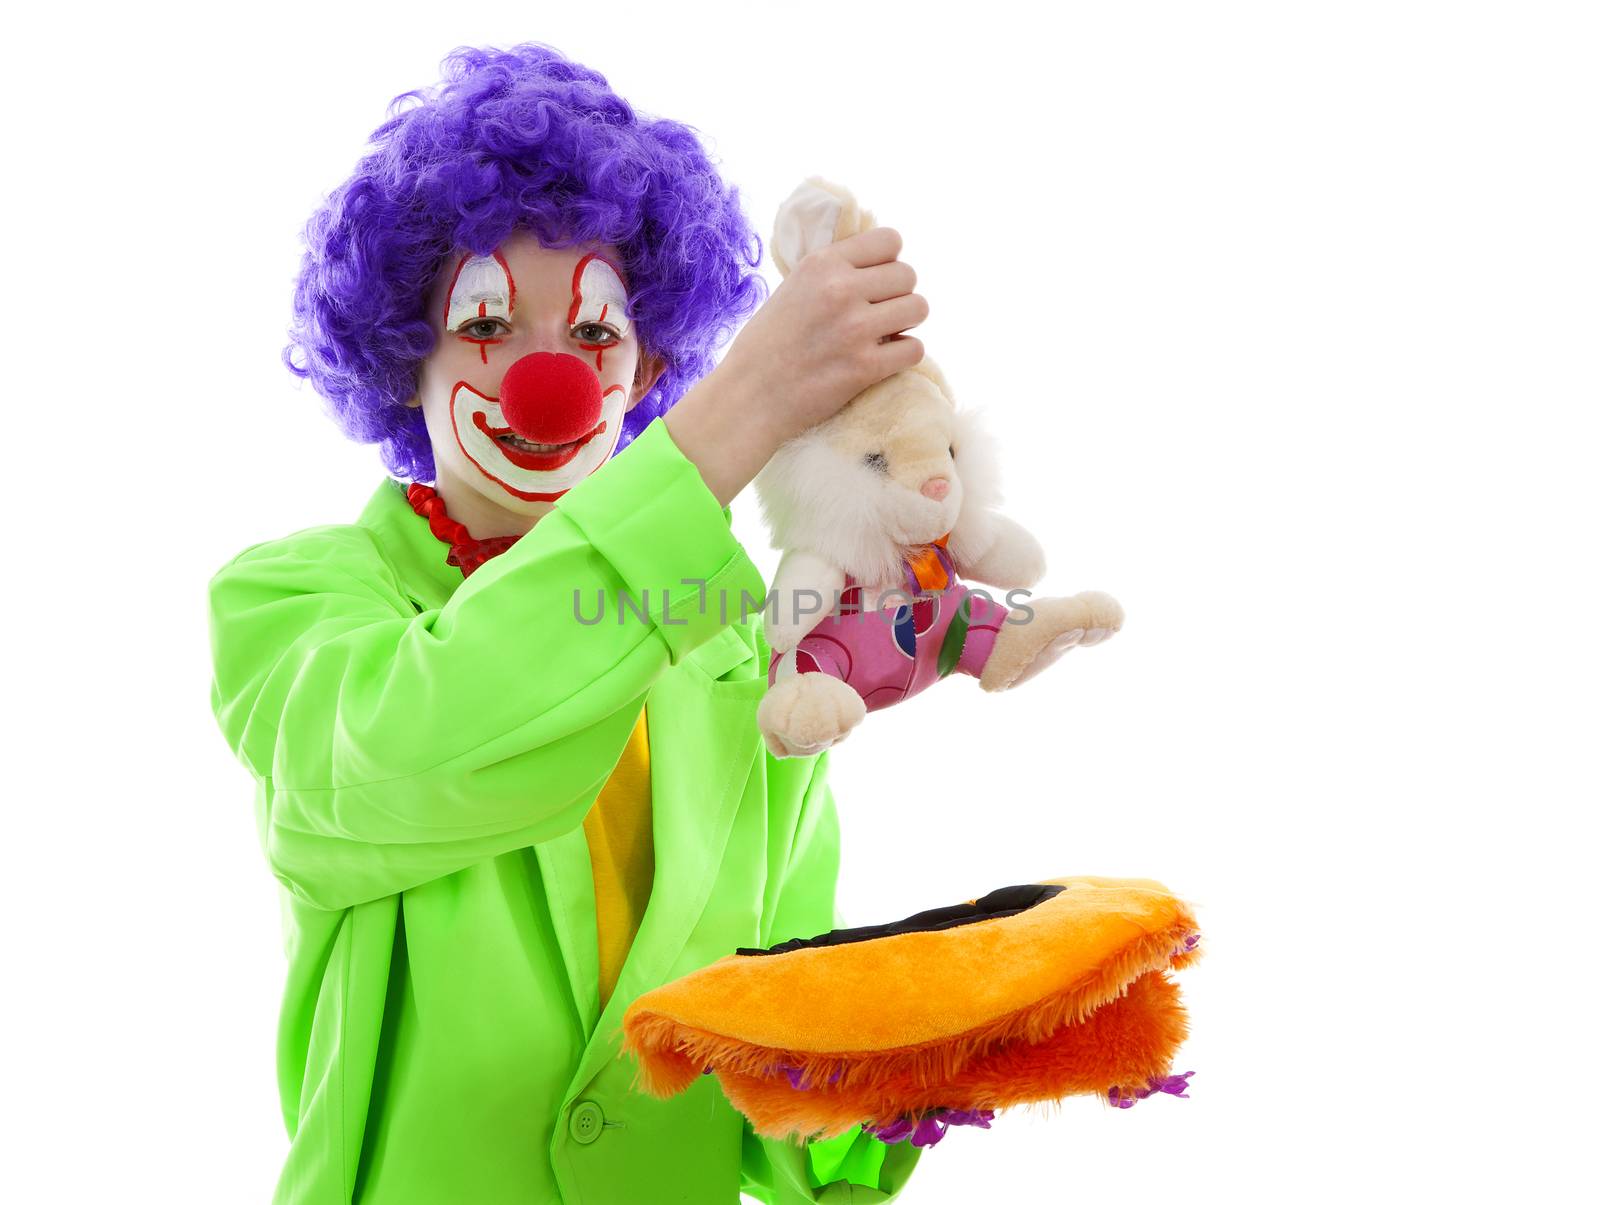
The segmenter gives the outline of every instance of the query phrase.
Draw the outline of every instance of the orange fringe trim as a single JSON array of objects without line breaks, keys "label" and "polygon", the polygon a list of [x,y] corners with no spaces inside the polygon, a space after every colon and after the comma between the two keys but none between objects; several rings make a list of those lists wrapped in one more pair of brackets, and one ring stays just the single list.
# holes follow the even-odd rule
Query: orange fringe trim
[{"label": "orange fringe trim", "polygon": [[751,1120],[755,1132],[766,1137],[832,1137],[865,1120],[883,1125],[905,1114],[918,1115],[940,1108],[993,1109],[1049,1102],[1073,1094],[1105,1094],[1111,1086],[1143,1085],[1152,1078],[1169,1074],[1175,1053],[1189,1032],[1177,987],[1159,971],[1136,978],[1124,996],[1100,1009],[1081,1024],[1063,1027],[1037,1045],[1014,1044],[968,1061],[962,1071],[941,1085],[923,1085],[910,1078],[890,1079],[872,1087],[847,1088],[822,1084],[796,1089],[784,1075],[760,1077],[720,1068],[717,1073],[730,1104]]}]

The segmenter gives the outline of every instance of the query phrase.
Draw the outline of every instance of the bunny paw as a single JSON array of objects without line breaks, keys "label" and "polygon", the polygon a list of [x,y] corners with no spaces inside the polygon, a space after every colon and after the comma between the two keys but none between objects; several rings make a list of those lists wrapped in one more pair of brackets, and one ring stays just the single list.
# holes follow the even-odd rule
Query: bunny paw
[{"label": "bunny paw", "polygon": [[757,711],[757,722],[769,751],[777,758],[802,757],[817,754],[842,741],[865,715],[865,704],[857,692],[843,682],[824,673],[810,672],[784,677],[768,689]]},{"label": "bunny paw", "polygon": [[1028,621],[1003,624],[978,681],[986,691],[1007,690],[1029,679],[1075,647],[1090,647],[1113,637],[1123,624],[1123,610],[1114,598],[1101,592],[1087,591],[1069,598],[1045,598],[1029,602],[1033,615]]}]

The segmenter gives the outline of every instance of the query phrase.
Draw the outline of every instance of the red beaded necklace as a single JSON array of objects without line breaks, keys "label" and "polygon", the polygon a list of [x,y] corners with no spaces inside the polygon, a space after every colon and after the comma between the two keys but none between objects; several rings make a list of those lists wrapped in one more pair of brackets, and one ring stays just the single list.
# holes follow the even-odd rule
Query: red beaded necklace
[{"label": "red beaded necklace", "polygon": [[478,567],[513,545],[521,536],[498,536],[479,540],[472,537],[464,525],[448,516],[443,499],[431,485],[414,482],[407,487],[407,499],[416,513],[427,519],[432,535],[451,546],[446,562],[461,569],[465,578]]}]

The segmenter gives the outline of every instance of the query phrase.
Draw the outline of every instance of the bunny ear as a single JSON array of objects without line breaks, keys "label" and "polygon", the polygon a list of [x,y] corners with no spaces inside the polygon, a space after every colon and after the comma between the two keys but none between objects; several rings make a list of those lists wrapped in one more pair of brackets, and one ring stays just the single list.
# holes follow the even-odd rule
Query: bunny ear
[{"label": "bunny ear", "polygon": [[871,216],[862,212],[850,191],[814,175],[797,187],[778,209],[771,245],[772,257],[782,275],[786,276],[804,256],[841,238],[847,237],[871,225]]},{"label": "bunny ear", "polygon": [[834,233],[845,201],[819,184],[814,177],[799,185],[779,207],[772,242],[773,258],[784,276],[807,254],[834,241]]}]

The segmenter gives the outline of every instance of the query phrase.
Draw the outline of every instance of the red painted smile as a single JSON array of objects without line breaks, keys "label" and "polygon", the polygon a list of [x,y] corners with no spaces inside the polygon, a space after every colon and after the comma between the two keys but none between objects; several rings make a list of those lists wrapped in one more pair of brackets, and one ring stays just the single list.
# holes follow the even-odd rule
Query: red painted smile
[{"label": "red painted smile", "polygon": [[593,429],[578,439],[567,443],[538,448],[526,446],[527,441],[522,441],[511,428],[490,428],[484,412],[473,412],[472,420],[477,429],[494,441],[508,461],[519,468],[536,471],[550,471],[568,464],[588,442],[606,430],[607,424],[604,419]]}]

